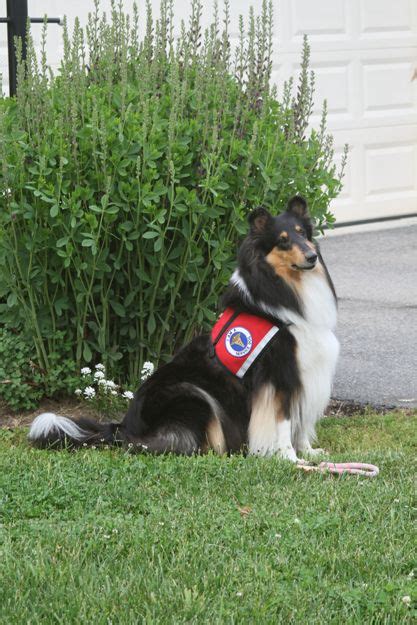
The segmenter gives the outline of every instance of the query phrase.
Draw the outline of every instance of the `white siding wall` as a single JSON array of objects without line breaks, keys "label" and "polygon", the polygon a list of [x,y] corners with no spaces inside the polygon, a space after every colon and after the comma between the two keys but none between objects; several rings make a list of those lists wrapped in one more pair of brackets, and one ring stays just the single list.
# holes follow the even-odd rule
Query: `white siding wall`
[{"label": "white siding wall", "polygon": [[[312,50],[312,66],[316,73],[316,110],[312,124],[318,124],[321,101],[327,98],[329,110],[329,126],[336,139],[336,158],[340,157],[343,144],[347,141],[351,147],[343,194],[332,206],[339,221],[346,221],[417,212],[417,80],[411,80],[417,61],[417,0],[273,0],[275,11],[275,46],[274,79],[279,85],[292,74],[297,74],[303,33],[308,33]],[[29,11],[32,16],[58,16],[66,13],[71,22],[77,15],[83,23],[93,5],[92,0],[29,0]],[[232,19],[232,32],[236,33],[239,14],[247,15],[250,5],[260,9],[261,0],[230,0]],[[60,26],[50,25],[48,46],[51,65],[56,66],[62,50]],[[7,86],[7,51],[5,26],[0,26],[0,66]],[[175,0],[175,15],[177,22],[188,17],[189,0]],[[214,0],[204,0],[204,22],[209,23]],[[110,0],[101,0],[102,8],[109,10]],[[39,39],[40,27],[33,25],[34,37]],[[125,0],[125,10],[131,9],[134,0]],[[5,0],[0,0],[0,13],[5,14]],[[152,0],[156,12],[160,0]],[[145,3],[138,0],[139,8]]]}]

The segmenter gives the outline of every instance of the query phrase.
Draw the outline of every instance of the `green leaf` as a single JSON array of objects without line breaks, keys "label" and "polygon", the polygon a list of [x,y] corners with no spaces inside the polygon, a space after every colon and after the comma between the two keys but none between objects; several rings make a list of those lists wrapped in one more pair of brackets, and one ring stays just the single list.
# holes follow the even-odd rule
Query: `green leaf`
[{"label": "green leaf", "polygon": [[134,300],[137,294],[135,291],[130,291],[126,297],[124,301],[124,305],[127,306],[129,306]]},{"label": "green leaf", "polygon": [[126,312],[124,306],[118,302],[110,301],[111,306],[117,315],[121,317],[125,317],[126,316]]},{"label": "green leaf", "polygon": [[85,342],[83,346],[83,357],[84,361],[88,363],[91,362],[92,358],[92,352],[87,342]]},{"label": "green leaf", "polygon": [[11,308],[17,304],[17,297],[16,293],[12,292],[13,293],[10,293],[7,299],[7,305],[10,309]]},{"label": "green leaf", "polygon": [[156,323],[155,318],[153,313],[151,312],[149,315],[147,323],[147,330],[149,335],[152,335],[155,331],[156,327]]},{"label": "green leaf", "polygon": [[143,236],[144,239],[151,239],[155,238],[159,236],[159,233],[155,231],[148,231],[144,233]]},{"label": "green leaf", "polygon": [[53,219],[54,218],[58,215],[59,210],[59,206],[56,204],[54,204],[50,209],[50,215]]}]

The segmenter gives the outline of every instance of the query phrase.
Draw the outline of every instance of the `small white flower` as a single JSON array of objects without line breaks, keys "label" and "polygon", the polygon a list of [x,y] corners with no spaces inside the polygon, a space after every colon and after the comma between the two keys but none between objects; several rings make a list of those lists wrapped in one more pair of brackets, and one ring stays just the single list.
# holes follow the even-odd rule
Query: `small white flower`
[{"label": "small white flower", "polygon": [[403,596],[402,598],[402,602],[408,606],[411,604],[411,597],[407,595],[408,596]]},{"label": "small white flower", "polygon": [[90,386],[89,386],[85,388],[84,393],[85,397],[88,399],[93,398],[96,394],[96,392],[94,388]]},{"label": "small white flower", "polygon": [[153,363],[149,361],[146,361],[143,365],[141,372],[141,381],[144,381],[153,374],[155,368]]},{"label": "small white flower", "polygon": [[117,391],[113,390],[109,391],[111,392],[111,395],[116,396],[117,395]]},{"label": "small white flower", "polygon": [[131,400],[135,397],[134,396],[133,392],[129,391],[124,391],[122,395],[122,397],[126,399]]},{"label": "small white flower", "polygon": [[95,370],[94,377],[97,381],[98,380],[104,379],[105,375],[103,371],[99,370],[97,370],[96,372]]},{"label": "small white flower", "polygon": [[81,369],[81,373],[83,376],[91,374],[91,369],[88,367],[84,367]]},{"label": "small white flower", "polygon": [[299,518],[294,518],[294,523],[296,524],[300,524],[301,522]]},{"label": "small white flower", "polygon": [[100,363],[96,365],[95,368],[98,371],[102,371],[104,372],[105,370],[105,366],[102,364]]},{"label": "small white flower", "polygon": [[241,592],[236,592],[236,596],[238,597],[242,597],[243,595],[243,593]]},{"label": "small white flower", "polygon": [[107,380],[104,378],[98,378],[97,383],[102,387],[103,387],[106,392],[111,390],[115,390],[119,387],[118,386],[113,380]]},{"label": "small white flower", "polygon": [[74,391],[75,395],[79,396],[80,395],[82,394],[82,390],[78,388],[79,389],[77,389]]},{"label": "small white flower", "polygon": [[280,533],[276,533],[275,536],[275,538],[280,539],[282,535]]},{"label": "small white flower", "polygon": [[97,446],[93,445],[92,444],[91,449],[95,450],[97,448],[95,447]]}]

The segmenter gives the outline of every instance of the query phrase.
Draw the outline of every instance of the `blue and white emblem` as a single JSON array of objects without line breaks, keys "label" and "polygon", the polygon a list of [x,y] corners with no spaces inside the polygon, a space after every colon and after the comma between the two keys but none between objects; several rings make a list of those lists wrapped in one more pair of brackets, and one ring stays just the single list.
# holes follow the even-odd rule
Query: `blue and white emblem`
[{"label": "blue and white emblem", "polygon": [[233,356],[238,357],[243,357],[247,355],[251,350],[252,346],[252,336],[250,332],[246,329],[242,327],[235,327],[230,329],[226,336],[225,343],[226,348],[229,353]]}]

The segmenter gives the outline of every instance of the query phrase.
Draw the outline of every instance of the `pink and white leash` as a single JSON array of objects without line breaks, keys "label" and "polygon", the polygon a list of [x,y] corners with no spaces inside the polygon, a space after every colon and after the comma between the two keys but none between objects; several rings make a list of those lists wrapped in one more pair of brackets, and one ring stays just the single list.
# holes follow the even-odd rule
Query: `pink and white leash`
[{"label": "pink and white leash", "polygon": [[296,467],[305,471],[312,471],[342,475],[343,474],[354,474],[369,477],[376,477],[379,473],[379,468],[376,466],[371,464],[356,462],[339,463],[329,462],[322,462],[317,465],[305,463],[298,463]]}]

